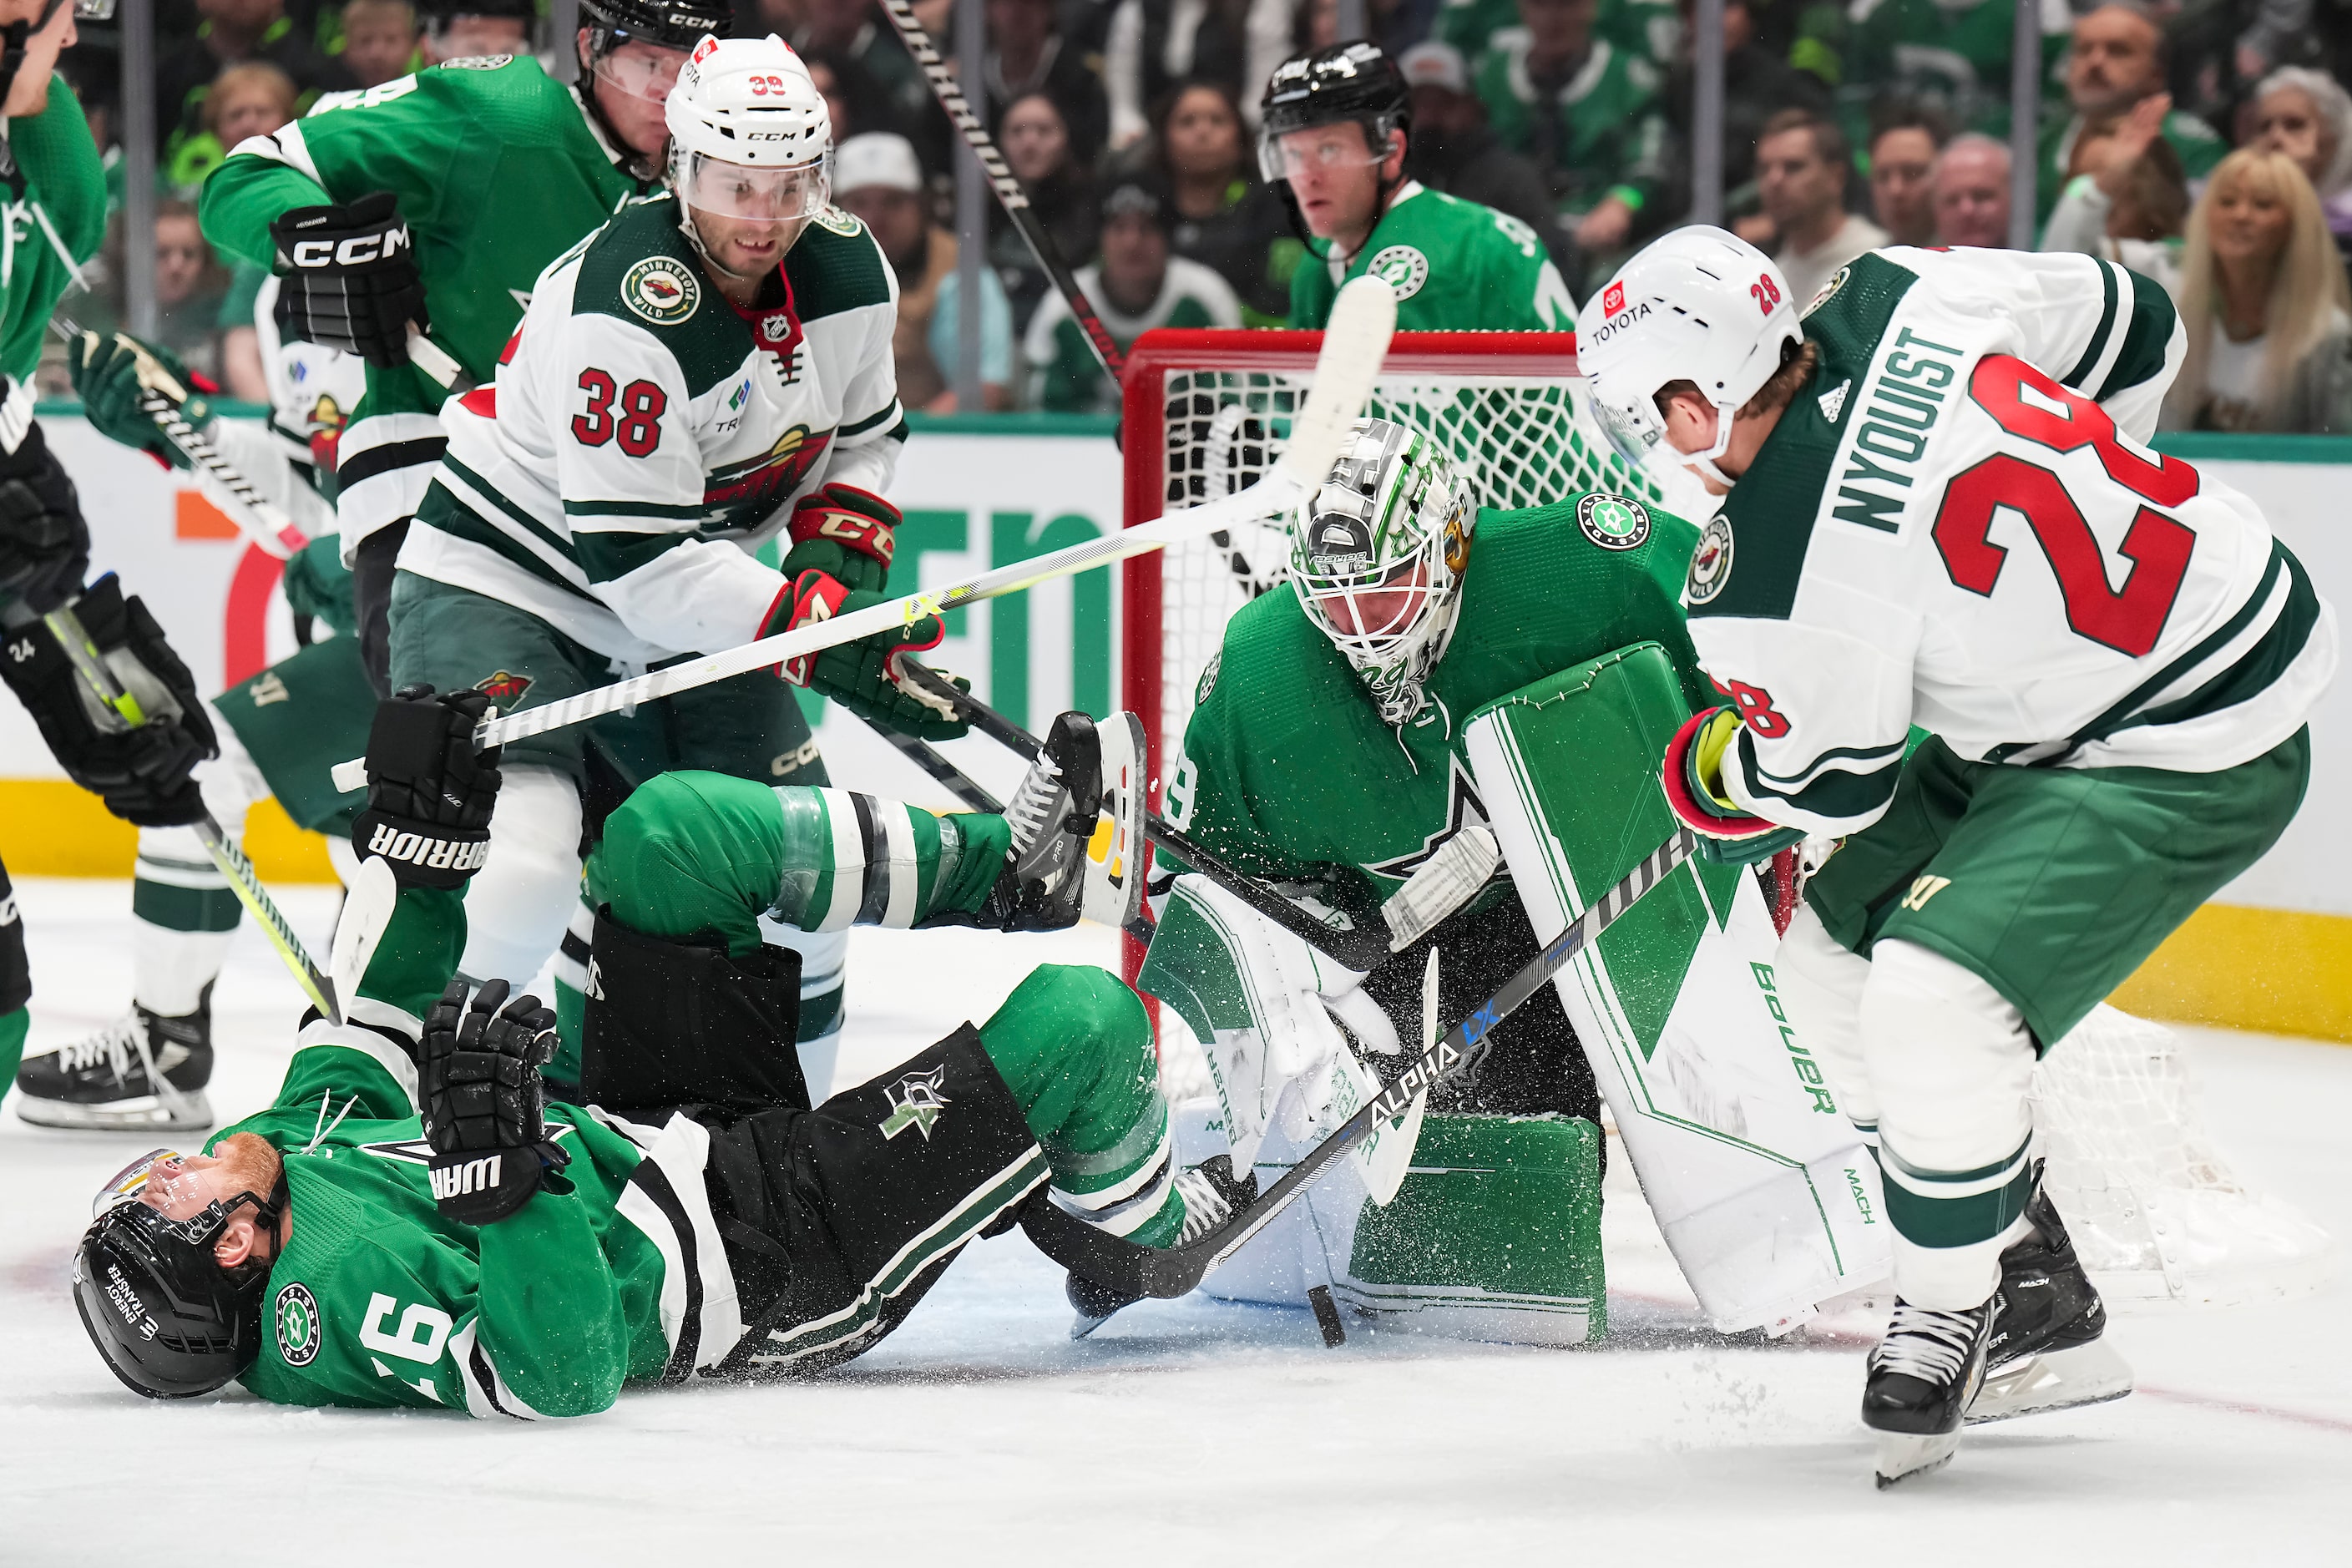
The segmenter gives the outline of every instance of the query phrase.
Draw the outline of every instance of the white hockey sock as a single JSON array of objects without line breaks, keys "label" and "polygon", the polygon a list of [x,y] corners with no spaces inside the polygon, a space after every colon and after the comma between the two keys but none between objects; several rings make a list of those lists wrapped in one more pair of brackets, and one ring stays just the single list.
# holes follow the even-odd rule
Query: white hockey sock
[{"label": "white hockey sock", "polygon": [[1872,964],[1834,941],[1810,906],[1801,906],[1780,942],[1775,957],[1774,978],[1798,1043],[1808,1049],[1823,1070],[1839,1108],[1873,1149],[1877,1147],[1878,1100],[1873,1090],[1861,1037],[1861,1003]]},{"label": "white hockey sock", "polygon": [[467,884],[465,898],[468,937],[459,970],[475,982],[503,977],[518,991],[529,986],[556,947],[579,900],[581,812],[578,792],[567,775],[542,766],[512,766],[505,769],[499,799],[490,825],[490,850],[483,868]]},{"label": "white hockey sock", "polygon": [[1879,1112],[1882,1166],[1888,1212],[1895,1230],[1895,1283],[1901,1297],[1916,1305],[1954,1310],[1976,1307],[1990,1296],[2000,1281],[2000,1251],[2023,1233],[2022,1211],[2032,1194],[2030,1090],[2036,1059],[2020,1012],[1979,975],[1924,947],[1896,939],[1876,942],[1860,1011],[1862,1039]]}]

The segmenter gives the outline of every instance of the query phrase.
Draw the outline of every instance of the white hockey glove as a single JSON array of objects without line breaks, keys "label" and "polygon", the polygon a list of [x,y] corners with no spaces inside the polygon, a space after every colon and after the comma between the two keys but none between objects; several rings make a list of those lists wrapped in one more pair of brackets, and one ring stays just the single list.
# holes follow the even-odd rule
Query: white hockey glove
[{"label": "white hockey glove", "polygon": [[1277,1117],[1286,1134],[1296,1142],[1329,1130],[1378,1089],[1355,1052],[1358,1047],[1393,1056],[1401,1047],[1394,1026],[1374,1000],[1360,989],[1363,973],[1346,969],[1263,917],[1203,876],[1190,874],[1176,879],[1171,902],[1171,918],[1197,918],[1222,952],[1203,955],[1194,989],[1226,990],[1241,1003],[1231,1026],[1215,1027],[1204,1042],[1219,1090],[1234,1170],[1246,1171]]}]

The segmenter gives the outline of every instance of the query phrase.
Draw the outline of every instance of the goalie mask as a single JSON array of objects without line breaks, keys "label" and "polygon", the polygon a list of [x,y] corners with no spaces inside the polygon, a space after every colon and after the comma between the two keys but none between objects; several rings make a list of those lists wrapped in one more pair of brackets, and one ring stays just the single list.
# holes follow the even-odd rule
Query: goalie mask
[{"label": "goalie mask", "polygon": [[1443,654],[1455,623],[1474,518],[1474,500],[1448,455],[1427,436],[1391,420],[1360,419],[1323,483],[1302,500],[1292,520],[1290,568],[1295,592],[1309,618],[1348,659],[1370,692],[1385,722],[1401,728],[1424,706],[1423,684]]},{"label": "goalie mask", "polygon": [[681,227],[707,260],[720,266],[696,226],[696,214],[773,224],[801,224],[829,204],[833,136],[828,110],[798,54],[772,34],[765,38],[724,40],[707,36],[696,46],[664,108],[670,138],[667,183],[679,197]]}]

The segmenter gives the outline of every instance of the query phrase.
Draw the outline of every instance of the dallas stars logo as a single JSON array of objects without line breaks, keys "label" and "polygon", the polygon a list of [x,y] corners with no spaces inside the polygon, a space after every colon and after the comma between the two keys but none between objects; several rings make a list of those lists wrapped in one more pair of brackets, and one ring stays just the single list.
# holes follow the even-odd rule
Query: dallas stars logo
[{"label": "dallas stars logo", "polygon": [[1438,845],[1467,826],[1489,823],[1475,784],[1460,757],[1450,757],[1445,821],[1424,837],[1419,847],[1381,861],[1362,863],[1361,868],[1374,877],[1402,880],[1410,877],[1435,850]]},{"label": "dallas stars logo", "polygon": [[946,1070],[943,1066],[928,1074],[908,1073],[888,1089],[892,1109],[889,1116],[877,1126],[886,1141],[893,1140],[910,1126],[919,1131],[928,1143],[934,1126],[950,1101],[940,1092]]}]

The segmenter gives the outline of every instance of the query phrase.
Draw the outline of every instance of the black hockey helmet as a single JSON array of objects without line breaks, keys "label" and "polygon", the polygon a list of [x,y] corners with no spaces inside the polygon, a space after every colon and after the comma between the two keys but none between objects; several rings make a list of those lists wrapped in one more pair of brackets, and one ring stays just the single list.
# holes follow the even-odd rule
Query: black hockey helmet
[{"label": "black hockey helmet", "polygon": [[732,32],[734,11],[730,0],[579,0],[580,23],[591,30],[588,60],[591,64],[626,42],[635,41],[689,52],[706,34],[726,38]]},{"label": "black hockey helmet", "polygon": [[102,1208],[76,1249],[71,1287],[85,1330],[116,1377],[138,1394],[153,1399],[187,1398],[218,1390],[251,1366],[258,1353],[264,1326],[262,1305],[272,1261],[253,1258],[231,1269],[220,1266],[212,1246],[235,1207],[251,1205],[264,1226],[273,1227],[288,1196],[282,1171],[268,1200],[247,1192],[228,1206],[215,1203],[193,1219],[177,1220],[137,1201],[112,1201],[102,1192]]},{"label": "black hockey helmet", "polygon": [[1347,121],[1363,123],[1371,148],[1383,148],[1391,130],[1410,132],[1410,89],[1396,65],[1377,44],[1359,39],[1301,54],[1285,61],[1272,72],[1261,101],[1261,132],[1265,138],[1311,127]]}]

